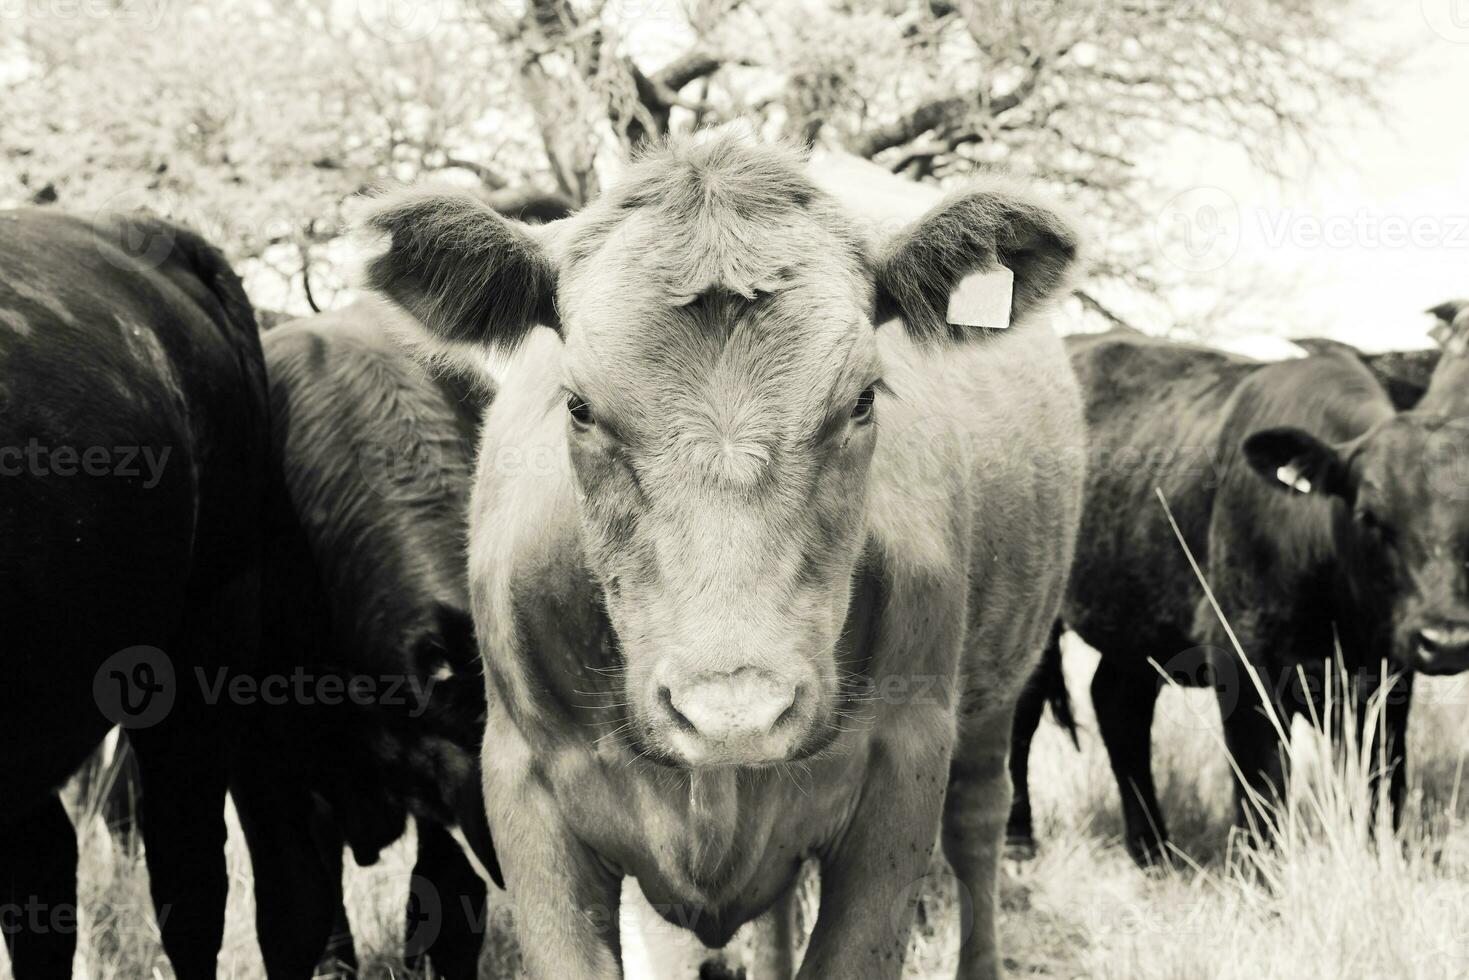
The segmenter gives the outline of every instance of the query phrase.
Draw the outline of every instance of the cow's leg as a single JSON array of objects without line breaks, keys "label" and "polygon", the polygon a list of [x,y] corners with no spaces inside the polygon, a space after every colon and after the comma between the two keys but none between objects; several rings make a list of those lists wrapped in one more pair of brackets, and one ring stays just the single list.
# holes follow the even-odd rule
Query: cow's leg
[{"label": "cow's leg", "polygon": [[17,820],[0,829],[0,920],[15,980],[65,980],[70,977],[77,940],[77,848],[75,832],[60,798],[51,793],[41,805],[16,815]]},{"label": "cow's leg", "polygon": [[258,576],[253,570],[220,587],[189,596],[184,623],[173,651],[176,667],[175,700],[167,716],[155,725],[131,730],[147,810],[142,829],[151,892],[164,949],[179,980],[213,979],[222,941],[227,890],[225,802],[230,775],[233,731],[237,710],[225,689],[210,687],[254,666],[259,626]]},{"label": "cow's leg", "polygon": [[1235,822],[1237,827],[1268,836],[1274,813],[1284,791],[1286,774],[1282,730],[1288,735],[1292,711],[1282,703],[1277,677],[1257,662],[1254,667],[1264,696],[1234,654],[1238,677],[1217,686],[1226,746],[1237,768]]},{"label": "cow's leg", "polygon": [[[1376,676],[1358,685],[1355,699],[1358,746],[1367,746],[1366,751],[1370,752],[1371,779],[1369,784],[1372,827],[1376,828],[1376,817],[1383,777],[1388,778],[1387,799],[1391,809],[1392,827],[1400,828],[1406,798],[1407,734],[1412,698],[1413,674],[1391,676],[1385,690]],[[1383,698],[1381,724],[1368,733],[1365,729],[1374,694]]]},{"label": "cow's leg", "polygon": [[424,820],[417,820],[417,856],[413,877],[417,887],[431,887],[438,903],[438,920],[431,924],[421,922],[416,909],[409,907],[405,941],[407,966],[420,970],[425,955],[432,966],[433,974],[449,980],[473,980],[478,974],[478,965],[486,922],[487,887],[466,857],[458,842],[443,826]]},{"label": "cow's leg", "polygon": [[256,931],[267,976],[274,980],[299,980],[311,977],[329,944],[341,900],[341,841],[336,841],[334,862],[329,851],[330,834],[324,832],[312,795],[293,774],[271,771],[266,761],[253,756],[239,767],[232,790],[252,860],[256,909]]},{"label": "cow's leg", "polygon": [[179,980],[213,979],[222,937],[228,884],[224,853],[226,838],[224,808],[228,775],[222,733],[213,712],[193,703],[198,693],[193,677],[180,678],[178,699],[170,716],[153,728],[133,733],[147,810],[142,829],[151,892],[164,948]]},{"label": "cow's leg", "polygon": [[993,709],[987,716],[961,719],[960,740],[954,754],[943,818],[943,843],[945,854],[957,880],[960,905],[961,923],[969,927],[962,932],[958,976],[961,980],[989,980],[1000,977],[997,934],[998,888],[998,859],[1001,827],[1009,808],[1010,787],[1005,763],[1012,724],[1012,711]]},{"label": "cow's leg", "polygon": [[1151,731],[1156,703],[1162,679],[1155,671],[1124,668],[1104,655],[1099,662],[1091,684],[1091,694],[1098,725],[1119,790],[1125,829],[1125,844],[1129,853],[1139,865],[1148,866],[1161,860],[1166,850],[1167,836],[1166,825],[1157,798],[1151,763]]},{"label": "cow's leg", "polygon": [[315,977],[346,978],[358,977],[359,967],[350,921],[345,908],[342,886],[344,843],[327,808],[320,805],[317,810],[318,848],[328,878],[335,886],[333,890],[334,911],[332,924],[326,946],[318,962]]},{"label": "cow's leg", "polygon": [[484,791],[495,846],[511,900],[517,937],[525,974],[533,980],[617,980],[621,977],[619,925],[621,878],[570,832],[544,779],[543,772],[524,736],[504,712],[491,708],[485,734],[483,760]]},{"label": "cow's leg", "polygon": [[[874,752],[865,777],[866,788],[840,841],[822,857],[820,911],[798,976],[803,980],[896,978],[900,975],[916,906],[929,865],[949,775],[952,723],[946,711],[920,711],[912,707],[909,718],[891,718],[884,724],[901,735]],[[1009,798],[1005,754],[1012,712],[993,731],[995,745],[985,753],[984,778],[974,787],[984,812],[975,819],[974,854],[965,849],[965,870],[955,869],[962,884],[972,886],[977,879],[988,892],[994,889],[993,870],[996,865]],[[965,977],[994,977],[992,972],[965,973]],[[902,785],[903,792],[891,792],[890,787]],[[993,924],[975,927],[979,933]],[[988,942],[992,961],[993,941]]]},{"label": "cow's leg", "polygon": [[[499,828],[510,825],[500,819],[494,822],[497,845],[504,840],[508,845],[499,852],[513,904],[516,935],[526,975],[534,980],[563,980],[572,976],[589,980],[618,980],[622,977],[618,928],[620,880],[553,818],[537,827],[520,830],[514,840]],[[543,818],[551,815],[538,806],[533,810]]]},{"label": "cow's leg", "polygon": [[1006,829],[1006,846],[1011,855],[1022,860],[1033,857],[1036,850],[1028,781],[1028,767],[1031,744],[1044,712],[1048,697],[1047,683],[1051,661],[1059,662],[1061,655],[1059,643],[1061,631],[1059,622],[1053,629],[1041,662],[1022,690],[1016,709],[1009,756],[1009,768],[1013,797]]}]

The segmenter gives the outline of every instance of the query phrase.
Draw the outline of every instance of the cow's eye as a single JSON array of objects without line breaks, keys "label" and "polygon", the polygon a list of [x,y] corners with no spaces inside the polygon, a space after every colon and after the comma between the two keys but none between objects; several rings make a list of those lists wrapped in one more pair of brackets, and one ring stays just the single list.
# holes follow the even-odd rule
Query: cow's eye
[{"label": "cow's eye", "polygon": [[868,386],[859,395],[851,411],[851,418],[854,422],[861,423],[868,421],[872,415],[875,398],[875,390],[873,386]]},{"label": "cow's eye", "polygon": [[1391,543],[1393,535],[1391,530],[1376,512],[1368,508],[1360,508],[1356,514],[1356,520],[1360,527],[1369,532],[1385,543]]},{"label": "cow's eye", "polygon": [[587,428],[595,425],[595,418],[589,404],[577,394],[569,394],[567,402],[568,412],[576,425],[582,428]]}]

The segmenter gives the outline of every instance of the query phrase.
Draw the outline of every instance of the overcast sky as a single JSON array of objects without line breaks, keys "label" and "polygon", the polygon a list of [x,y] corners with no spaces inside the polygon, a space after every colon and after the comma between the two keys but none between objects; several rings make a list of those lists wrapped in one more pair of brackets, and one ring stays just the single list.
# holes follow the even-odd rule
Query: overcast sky
[{"label": "overcast sky", "polygon": [[1278,279],[1279,299],[1250,310],[1248,327],[1289,335],[1325,334],[1372,349],[1426,346],[1430,319],[1421,311],[1447,298],[1469,297],[1469,0],[1399,0],[1374,23],[1362,23],[1364,37],[1407,53],[1397,73],[1382,82],[1383,119],[1343,113],[1330,124],[1333,148],[1312,164],[1294,167],[1286,180],[1261,177],[1234,148],[1187,146],[1170,155],[1179,170],[1174,186],[1188,188],[1160,218],[1160,228],[1177,221],[1194,233],[1190,248],[1176,257],[1203,275],[1248,282],[1258,264]]}]

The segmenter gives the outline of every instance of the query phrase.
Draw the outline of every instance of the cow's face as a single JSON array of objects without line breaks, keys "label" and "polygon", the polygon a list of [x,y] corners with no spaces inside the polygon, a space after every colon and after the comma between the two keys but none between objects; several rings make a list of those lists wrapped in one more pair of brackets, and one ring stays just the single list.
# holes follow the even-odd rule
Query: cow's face
[{"label": "cow's face", "polygon": [[1353,579],[1364,603],[1379,603],[1390,611],[1391,655],[1401,666],[1429,673],[1455,673],[1469,668],[1469,423],[1406,412],[1379,424],[1359,439],[1342,446],[1329,446],[1297,429],[1275,429],[1253,434],[1244,447],[1253,467],[1274,484],[1290,492],[1327,494],[1339,501],[1333,524],[1337,559]]},{"label": "cow's face", "polygon": [[[384,204],[370,221],[392,235],[392,247],[369,268],[374,285],[419,317],[436,344],[512,345],[538,317],[563,338],[562,392],[549,394],[563,414],[580,513],[584,559],[600,589],[626,665],[624,685],[632,739],[648,757],[674,765],[747,765],[787,761],[811,753],[830,740],[842,694],[836,651],[864,544],[868,474],[886,399],[873,324],[898,312],[912,332],[935,345],[968,339],[944,320],[950,293],[967,274],[1003,262],[1015,272],[1014,323],[1061,286],[1077,251],[1074,232],[1049,212],[1005,194],[971,194],[936,208],[876,258],[843,212],[809,183],[798,160],[786,152],[723,138],[668,148],[631,168],[624,182],[581,214],[535,238],[481,208],[444,198],[413,197]],[[470,222],[485,225],[468,240]]]}]

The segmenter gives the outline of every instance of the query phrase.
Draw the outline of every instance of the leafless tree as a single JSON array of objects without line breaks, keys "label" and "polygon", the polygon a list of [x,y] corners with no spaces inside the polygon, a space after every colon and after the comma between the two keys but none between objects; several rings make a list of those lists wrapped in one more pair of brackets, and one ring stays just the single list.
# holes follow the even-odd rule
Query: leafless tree
[{"label": "leafless tree", "polygon": [[[1151,229],[1167,179],[1156,171],[1161,149],[1188,135],[1240,146],[1266,172],[1321,144],[1319,121],[1328,108],[1353,102],[1370,108],[1372,85],[1392,55],[1348,43],[1347,21],[1363,8],[1319,0],[390,0],[382,17],[367,0],[354,12],[328,0],[198,6],[176,0],[154,24],[120,0],[113,17],[24,19],[0,61],[0,105],[8,124],[0,139],[0,199],[26,199],[49,189],[62,206],[96,207],[119,197],[179,208],[222,238],[238,257],[269,258],[297,281],[302,253],[328,265],[342,200],[379,180],[434,176],[473,186],[513,208],[552,199],[578,206],[595,193],[606,167],[645,141],[679,130],[741,120],[763,134],[846,149],[915,179],[948,182],[992,166],[1045,182],[1077,203],[1102,242],[1083,306],[1106,320],[1119,287],[1145,296],[1164,294],[1187,277],[1161,259]],[[329,269],[312,283],[328,289]]]}]

